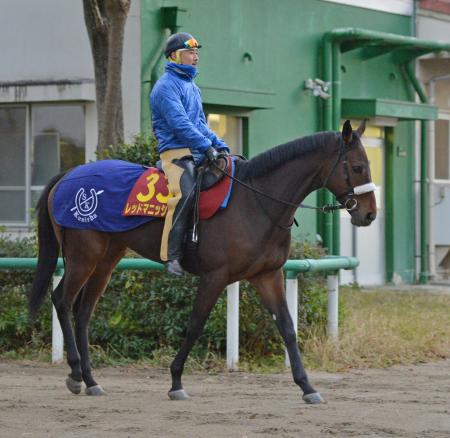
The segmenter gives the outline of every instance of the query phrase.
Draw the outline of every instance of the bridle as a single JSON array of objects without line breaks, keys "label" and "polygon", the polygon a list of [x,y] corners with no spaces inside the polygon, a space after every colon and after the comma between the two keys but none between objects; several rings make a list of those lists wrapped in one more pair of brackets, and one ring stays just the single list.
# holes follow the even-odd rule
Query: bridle
[{"label": "bridle", "polygon": [[[355,210],[358,206],[358,200],[354,197],[367,193],[374,192],[376,189],[376,185],[371,181],[361,185],[353,186],[350,179],[349,164],[348,166],[347,154],[350,150],[340,135],[339,138],[339,154],[330,172],[324,181],[321,188],[325,188],[327,183],[341,161],[342,157],[344,158],[343,165],[344,172],[347,188],[344,193],[335,196],[340,203],[339,205],[323,206],[328,208],[324,213],[340,209],[345,209],[349,212]],[[323,209],[323,207],[315,207],[319,209]],[[345,198],[344,202],[340,201]]]},{"label": "bridle", "polygon": [[[372,192],[376,190],[375,184],[371,182],[356,186],[352,186],[350,179],[350,174],[348,166],[347,155],[349,149],[340,135],[340,146],[338,156],[331,170],[326,178],[325,178],[321,188],[325,188],[327,183],[335,171],[343,156],[344,158],[343,164],[344,168],[345,179],[347,186],[346,191],[335,198],[339,201],[339,205],[327,204],[319,207],[303,204],[304,203],[296,204],[291,202],[276,198],[246,183],[230,174],[225,170],[221,169],[215,162],[210,163],[226,176],[232,180],[253,192],[277,202],[291,207],[317,210],[323,213],[331,213],[336,210],[345,209],[349,212],[355,210],[358,206],[358,201],[355,197],[363,194]],[[344,202],[340,200],[346,198]]]}]

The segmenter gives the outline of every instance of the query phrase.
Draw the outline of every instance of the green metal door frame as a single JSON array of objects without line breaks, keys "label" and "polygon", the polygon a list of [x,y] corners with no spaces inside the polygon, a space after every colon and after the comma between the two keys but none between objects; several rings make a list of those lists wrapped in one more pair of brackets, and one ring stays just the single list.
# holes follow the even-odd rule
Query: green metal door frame
[{"label": "green metal door frame", "polygon": [[[323,108],[323,130],[338,130],[341,116],[341,82],[340,63],[341,53],[357,49],[364,49],[363,60],[366,60],[389,53],[393,54],[395,63],[404,65],[409,78],[412,83],[422,102],[426,102],[426,98],[414,73],[411,62],[423,54],[450,51],[450,44],[446,43],[424,40],[413,37],[356,28],[340,28],[329,31],[324,35],[321,55],[323,60],[323,80],[331,83],[331,99],[325,101]],[[421,271],[420,280],[425,283],[427,279],[428,263],[427,248],[428,242],[426,225],[428,214],[427,183],[427,164],[426,123],[422,121],[421,160],[423,164],[421,171]],[[322,231],[324,246],[328,248],[330,254],[338,254],[340,245],[339,232],[339,217],[336,213],[331,220],[327,219],[322,221],[323,227]],[[323,202],[329,202],[332,198],[331,193],[326,192]]]},{"label": "green metal door frame", "polygon": [[393,279],[394,265],[394,252],[393,247],[395,239],[394,232],[394,216],[393,214],[395,201],[392,190],[387,190],[387,187],[393,187],[394,181],[394,163],[395,159],[394,136],[394,127],[385,127],[385,192],[385,237],[385,269],[386,281],[390,283]]}]

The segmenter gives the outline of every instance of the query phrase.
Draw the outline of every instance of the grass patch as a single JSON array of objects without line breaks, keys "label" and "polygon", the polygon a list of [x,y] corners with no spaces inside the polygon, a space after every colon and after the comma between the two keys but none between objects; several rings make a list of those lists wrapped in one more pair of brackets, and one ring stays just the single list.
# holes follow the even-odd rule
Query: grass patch
[{"label": "grass patch", "polygon": [[52,357],[51,350],[51,346],[40,347],[42,348],[22,347],[15,350],[11,350],[4,352],[0,352],[0,359],[11,360],[26,360],[49,363]]},{"label": "grass patch", "polygon": [[[354,368],[382,368],[397,364],[416,364],[450,357],[450,296],[430,293],[402,292],[379,289],[367,291],[342,286],[340,296],[342,307],[345,311],[339,330],[339,341],[328,340],[324,326],[315,326],[302,335],[302,343],[303,359],[307,370],[342,371]],[[273,354],[260,356],[246,355],[241,352],[239,367],[241,371],[261,373],[285,372],[284,355]],[[186,365],[186,371],[222,372],[226,370],[225,358],[213,352],[205,355],[190,355]],[[168,368],[176,353],[173,348],[155,350],[152,357],[139,363],[146,365],[164,367]],[[97,356],[97,365],[109,364],[107,353],[102,357]]]},{"label": "grass patch", "polygon": [[[328,340],[324,326],[317,325],[300,334],[304,361],[307,370],[322,370],[332,372],[339,372],[355,368],[382,368],[397,364],[415,364],[441,359],[450,358],[450,295],[392,291],[380,289],[367,291],[352,288],[340,287],[340,296],[342,312],[338,341]],[[94,367],[104,366],[137,365],[168,368],[176,354],[176,349],[169,347],[161,348],[153,351],[148,358],[138,360],[128,357],[112,346],[103,347],[91,344],[91,357]],[[247,355],[242,349],[239,366],[240,371],[260,373],[277,373],[286,371],[284,364],[284,355],[278,353]],[[199,371],[214,373],[226,372],[226,361],[224,355],[214,352],[210,345],[207,351],[194,351],[189,355],[185,368],[186,372]],[[25,347],[0,354],[0,359],[24,359],[49,362],[51,357],[51,346],[43,343],[39,338],[33,338]]]},{"label": "grass patch", "polygon": [[339,340],[335,342],[328,339],[323,329],[313,329],[304,337],[305,364],[308,369],[319,369],[333,372],[354,368],[387,367],[396,364],[413,364],[450,357],[450,296],[427,293],[404,292],[380,290],[362,291],[349,288],[341,288],[341,295],[346,311],[345,318],[339,329]]}]

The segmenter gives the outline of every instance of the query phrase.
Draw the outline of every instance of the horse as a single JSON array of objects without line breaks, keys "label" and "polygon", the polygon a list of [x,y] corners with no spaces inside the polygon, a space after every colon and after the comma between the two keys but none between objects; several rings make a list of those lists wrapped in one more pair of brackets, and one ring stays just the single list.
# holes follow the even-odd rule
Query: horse
[{"label": "horse", "polygon": [[[268,150],[247,161],[237,161],[234,177],[243,184],[235,183],[228,206],[209,219],[200,221],[198,246],[195,254],[187,253],[182,261],[183,268],[199,277],[199,285],[184,340],[170,367],[172,385],[168,393],[170,399],[183,400],[189,397],[182,384],[182,375],[186,359],[197,339],[201,334],[211,310],[228,284],[245,279],[255,287],[263,304],[271,315],[284,341],[289,356],[293,379],[302,391],[302,398],[307,403],[316,404],[325,401],[310,383],[302,362],[296,335],[286,302],[283,278],[283,266],[288,257],[291,239],[291,228],[296,210],[306,196],[317,189],[326,187],[349,212],[355,226],[368,226],[376,217],[377,210],[368,160],[361,139],[365,126],[364,120],[355,131],[347,119],[340,132],[322,132],[291,141]],[[154,220],[129,231],[113,233],[60,227],[52,214],[53,196],[63,173],[54,177],[44,189],[38,203],[38,263],[29,298],[29,307],[31,318],[35,317],[49,287],[61,248],[65,263],[64,276],[51,295],[61,326],[67,351],[67,361],[71,371],[66,380],[66,384],[71,393],[80,394],[83,381],[88,395],[103,395],[106,391],[94,380],[90,363],[88,339],[88,324],[99,299],[105,291],[115,266],[129,248],[143,257],[160,262],[159,257],[163,220]]]}]

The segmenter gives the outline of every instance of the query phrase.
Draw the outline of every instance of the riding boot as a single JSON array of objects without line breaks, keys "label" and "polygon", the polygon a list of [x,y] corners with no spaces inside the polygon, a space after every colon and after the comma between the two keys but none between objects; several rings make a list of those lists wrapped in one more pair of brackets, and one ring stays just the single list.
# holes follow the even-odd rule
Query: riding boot
[{"label": "riding boot", "polygon": [[195,182],[195,168],[192,160],[181,159],[175,162],[178,166],[182,167],[184,171],[180,179],[180,187],[182,196],[175,209],[174,214],[174,220],[169,234],[168,245],[168,261],[166,265],[166,272],[180,277],[184,272],[181,266],[180,262],[183,256],[184,244],[186,231],[188,226],[188,222],[192,212],[192,206],[194,198],[194,193],[193,189]]},{"label": "riding boot", "polygon": [[172,275],[177,276],[182,276],[184,275],[184,271],[180,264],[181,263],[177,260],[169,260],[166,265],[166,272]]}]

